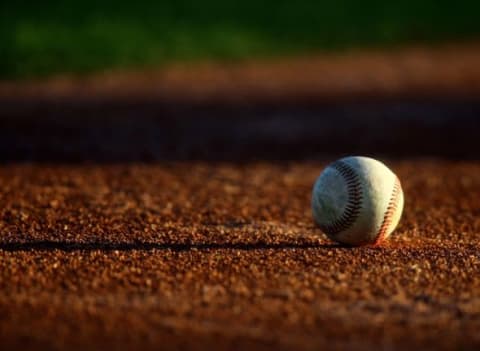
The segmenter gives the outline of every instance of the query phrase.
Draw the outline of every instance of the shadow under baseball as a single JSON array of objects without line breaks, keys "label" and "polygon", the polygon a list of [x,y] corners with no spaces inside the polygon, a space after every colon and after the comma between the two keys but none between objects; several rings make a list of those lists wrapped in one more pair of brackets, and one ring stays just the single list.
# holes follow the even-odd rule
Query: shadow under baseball
[{"label": "shadow under baseball", "polygon": [[57,250],[69,252],[74,251],[92,251],[96,250],[107,251],[129,251],[138,250],[142,251],[159,250],[185,251],[196,250],[240,250],[244,251],[263,250],[281,250],[304,249],[346,249],[351,247],[339,244],[332,243],[327,244],[311,243],[266,243],[262,242],[250,243],[164,243],[142,242],[121,242],[117,243],[107,242],[86,242],[82,243],[76,242],[58,241],[42,240],[44,241],[0,243],[0,250],[13,252],[18,251],[50,251]]}]

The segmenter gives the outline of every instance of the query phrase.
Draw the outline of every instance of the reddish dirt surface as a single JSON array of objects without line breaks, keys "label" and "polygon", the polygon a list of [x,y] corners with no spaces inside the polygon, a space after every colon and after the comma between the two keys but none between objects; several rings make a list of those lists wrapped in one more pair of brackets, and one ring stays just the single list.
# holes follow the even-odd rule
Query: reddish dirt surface
[{"label": "reddish dirt surface", "polygon": [[3,348],[92,349],[111,348],[174,349],[297,349],[402,349],[418,347],[424,349],[478,349],[480,345],[480,252],[479,248],[480,222],[480,167],[479,163],[423,160],[388,162],[403,182],[406,204],[403,220],[391,240],[380,248],[343,248],[329,242],[313,224],[309,207],[311,186],[323,166],[320,162],[287,163],[283,164],[261,163],[238,165],[190,163],[184,164],[105,166],[7,166],[0,169],[0,229],[2,233],[0,248],[0,338]]},{"label": "reddish dirt surface", "polygon": [[480,103],[480,43],[444,47],[403,49],[387,53],[378,51],[340,54],[297,59],[217,65],[172,66],[155,72],[133,73],[106,73],[84,78],[59,77],[37,82],[0,82],[0,161],[82,162],[86,161],[105,162],[207,160],[232,162],[258,160],[294,160],[355,153],[402,157],[420,156],[459,159],[478,159]]},{"label": "reddish dirt surface", "polygon": [[[372,53],[232,66],[175,67],[155,74],[107,74],[84,79],[58,78],[45,82],[0,83],[0,337],[0,349],[100,350],[104,349],[259,350],[359,350],[386,349],[478,350],[480,346],[480,190],[479,133],[480,49],[471,44],[437,49],[414,49],[391,53]],[[326,163],[344,154],[368,154],[382,159],[399,175],[405,194],[405,214],[391,240],[379,247],[346,248],[330,242],[313,223],[310,207],[311,186]]]},{"label": "reddish dirt surface", "polygon": [[46,80],[23,82],[0,82],[0,96],[15,99],[31,97],[57,100],[74,97],[78,101],[84,99],[102,102],[106,99],[120,97],[139,100],[160,99],[202,102],[225,102],[250,105],[251,103],[307,100],[340,98],[344,100],[348,98],[388,96],[428,97],[453,96],[463,98],[471,96],[478,97],[480,90],[480,41],[470,43],[429,47],[400,48],[390,51],[353,51],[337,54],[328,54],[299,58],[269,59],[236,63],[199,63],[171,65],[155,71],[139,72],[107,72],[86,77],[61,76]]}]

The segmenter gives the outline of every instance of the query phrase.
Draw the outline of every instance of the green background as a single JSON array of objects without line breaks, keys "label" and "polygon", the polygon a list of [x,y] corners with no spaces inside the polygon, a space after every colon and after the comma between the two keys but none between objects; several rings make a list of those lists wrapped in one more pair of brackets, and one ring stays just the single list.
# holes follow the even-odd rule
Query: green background
[{"label": "green background", "polygon": [[480,2],[444,1],[361,1],[357,0],[319,1],[246,0],[242,1],[201,0],[185,0],[148,2],[134,1],[73,1],[4,2],[0,7],[0,78],[24,78],[62,72],[82,73],[100,69],[158,65],[166,62],[204,59],[235,60],[250,57],[303,54],[328,50],[343,50],[354,47],[391,46],[412,43],[426,43],[477,39],[480,34]]}]

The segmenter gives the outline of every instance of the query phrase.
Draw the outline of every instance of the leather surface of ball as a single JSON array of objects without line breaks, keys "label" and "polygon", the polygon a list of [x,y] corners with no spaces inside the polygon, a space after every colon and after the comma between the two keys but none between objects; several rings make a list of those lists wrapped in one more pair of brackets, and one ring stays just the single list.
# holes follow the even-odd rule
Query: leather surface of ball
[{"label": "leather surface of ball", "polygon": [[399,179],[390,169],[381,162],[371,158],[359,156],[353,156],[340,159],[327,166],[315,182],[312,195],[312,208],[314,220],[323,232],[331,239],[342,244],[357,245],[379,244],[389,237],[399,222],[403,210],[404,200],[403,193]]}]

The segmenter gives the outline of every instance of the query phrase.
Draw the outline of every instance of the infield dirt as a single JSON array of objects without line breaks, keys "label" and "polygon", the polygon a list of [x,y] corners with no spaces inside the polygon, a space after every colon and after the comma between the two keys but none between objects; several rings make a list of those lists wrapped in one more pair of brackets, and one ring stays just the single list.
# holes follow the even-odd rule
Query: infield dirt
[{"label": "infield dirt", "polygon": [[[79,102],[74,90],[58,98],[32,95],[28,86],[23,96],[3,92],[1,158],[6,163],[0,167],[0,343],[1,349],[126,349],[251,350],[392,349],[477,350],[480,346],[480,164],[478,160],[478,102],[475,93],[447,97],[434,94],[418,99],[389,93],[370,99],[325,100],[296,98],[284,106],[279,99],[244,105],[233,100],[183,101],[138,101],[137,97],[99,102],[94,96]],[[367,152],[382,159],[400,178],[405,195],[404,216],[391,240],[379,247],[347,248],[330,242],[313,223],[310,206],[311,186],[327,162],[349,151]],[[342,148],[336,147],[332,140],[350,140],[354,134],[362,136]],[[378,135],[387,126],[390,135]],[[174,137],[156,142],[157,136]],[[283,116],[284,110],[295,117]],[[132,129],[135,119],[140,126]],[[241,138],[244,130],[249,140]]]}]

